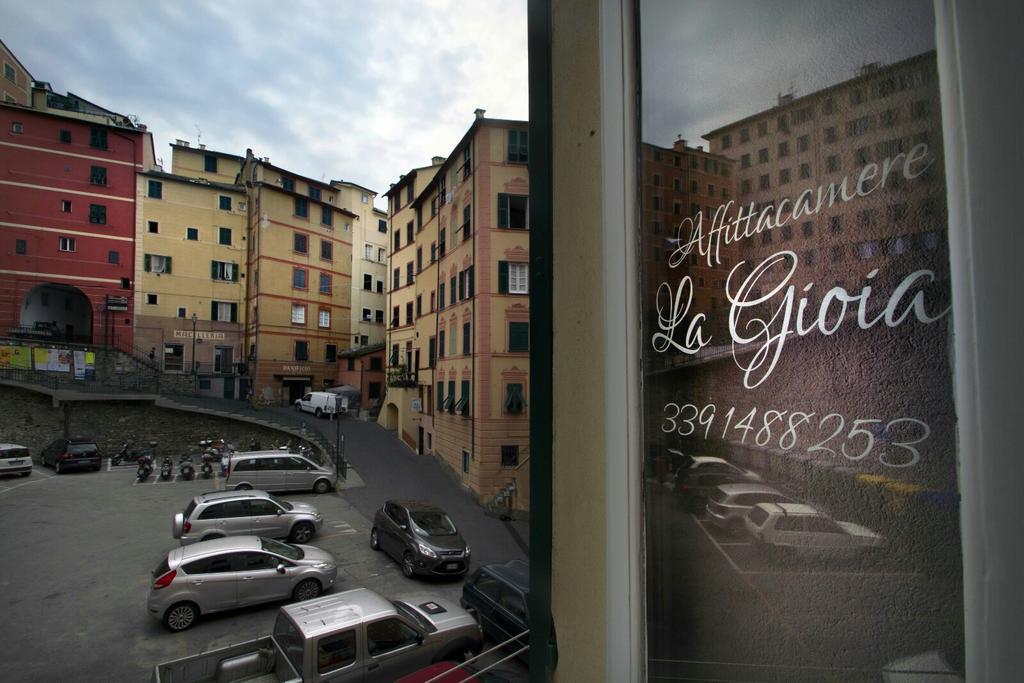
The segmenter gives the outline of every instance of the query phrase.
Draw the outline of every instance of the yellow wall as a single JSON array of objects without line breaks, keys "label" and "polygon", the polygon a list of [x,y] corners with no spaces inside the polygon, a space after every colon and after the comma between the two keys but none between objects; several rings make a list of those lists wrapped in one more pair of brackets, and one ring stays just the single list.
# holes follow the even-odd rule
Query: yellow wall
[{"label": "yellow wall", "polygon": [[[172,162],[171,173],[197,178],[201,178],[214,182],[229,184],[234,184],[241,167],[242,158],[232,155],[221,154],[214,151],[174,144],[172,148]],[[207,172],[205,168],[205,158],[208,155],[217,159],[217,172]]]}]

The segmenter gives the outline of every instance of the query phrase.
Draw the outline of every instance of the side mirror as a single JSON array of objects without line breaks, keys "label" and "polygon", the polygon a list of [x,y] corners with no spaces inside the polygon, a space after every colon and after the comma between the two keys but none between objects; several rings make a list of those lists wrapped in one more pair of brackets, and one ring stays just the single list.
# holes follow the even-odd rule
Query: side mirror
[{"label": "side mirror", "polygon": [[406,531],[408,531],[408,527],[409,528],[407,524],[400,524],[399,526],[401,530]]},{"label": "side mirror", "polygon": [[281,563],[277,565],[276,570],[279,574],[285,574],[286,572],[286,566],[282,563]]},{"label": "side mirror", "polygon": [[276,515],[280,516],[280,515],[284,514],[284,511],[282,509],[278,508],[277,507],[276,514]]}]

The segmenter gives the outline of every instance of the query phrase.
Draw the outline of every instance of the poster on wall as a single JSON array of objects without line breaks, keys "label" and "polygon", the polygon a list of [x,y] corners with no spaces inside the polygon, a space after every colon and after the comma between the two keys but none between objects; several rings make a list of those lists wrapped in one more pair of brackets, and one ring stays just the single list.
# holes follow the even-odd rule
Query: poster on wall
[{"label": "poster on wall", "polygon": [[56,372],[70,372],[72,368],[73,354],[71,350],[63,349],[59,349],[33,348],[34,365],[36,370],[42,370]]},{"label": "poster on wall", "polygon": [[74,378],[77,380],[91,380],[95,378],[95,356],[94,352],[80,351],[77,350],[73,352],[74,368]]},{"label": "poster on wall", "polygon": [[638,171],[643,353],[645,580],[648,671],[650,679],[695,680],[864,681],[903,680],[902,673],[961,681],[964,668],[959,499],[950,353],[951,303],[941,110],[932,2],[720,2],[641,0],[639,52],[642,88]]},{"label": "poster on wall", "polygon": [[21,369],[31,369],[31,350],[29,347],[17,346],[0,346],[0,368]]}]

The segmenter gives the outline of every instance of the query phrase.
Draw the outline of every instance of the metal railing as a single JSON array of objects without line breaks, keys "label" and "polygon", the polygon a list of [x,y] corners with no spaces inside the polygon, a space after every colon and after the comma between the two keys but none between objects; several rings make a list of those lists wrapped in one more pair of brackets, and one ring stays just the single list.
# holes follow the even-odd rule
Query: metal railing
[{"label": "metal railing", "polygon": [[[492,663],[478,669],[474,666],[473,670],[466,669],[467,666],[502,649],[511,644],[521,642],[524,637],[528,640],[529,629],[513,637],[458,664],[453,668],[429,679],[423,683],[436,683],[443,680],[447,683],[466,683],[473,680],[478,674],[485,673],[501,664],[526,652],[530,647],[528,643],[519,649]],[[466,674],[466,677],[456,681],[451,681],[450,677],[453,671],[459,671]]]}]

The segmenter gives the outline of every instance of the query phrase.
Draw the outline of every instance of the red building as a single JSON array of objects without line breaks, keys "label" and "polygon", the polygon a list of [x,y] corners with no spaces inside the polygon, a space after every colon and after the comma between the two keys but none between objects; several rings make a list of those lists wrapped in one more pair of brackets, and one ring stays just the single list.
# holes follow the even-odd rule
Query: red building
[{"label": "red building", "polygon": [[32,107],[8,103],[0,104],[0,281],[0,334],[98,344],[111,344],[128,351],[132,344],[132,299],[137,211],[135,174],[153,163],[152,139],[143,125],[75,96],[55,94],[46,83],[33,82]]},{"label": "red building", "polygon": [[361,393],[361,406],[368,409],[376,402],[381,400],[384,393],[383,389],[386,377],[385,370],[385,344],[372,345],[354,348],[338,353],[339,364],[336,385],[350,385],[359,389]]}]

